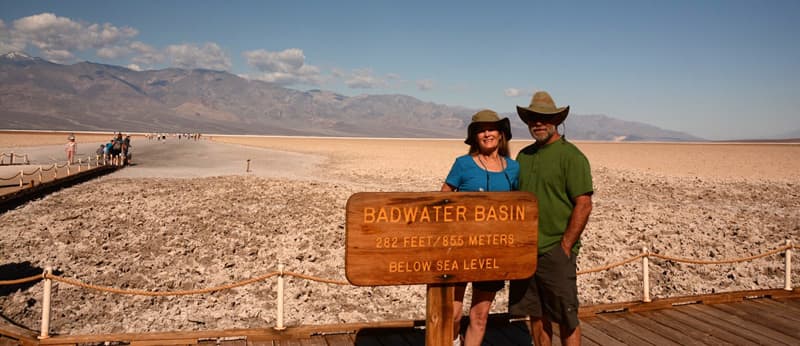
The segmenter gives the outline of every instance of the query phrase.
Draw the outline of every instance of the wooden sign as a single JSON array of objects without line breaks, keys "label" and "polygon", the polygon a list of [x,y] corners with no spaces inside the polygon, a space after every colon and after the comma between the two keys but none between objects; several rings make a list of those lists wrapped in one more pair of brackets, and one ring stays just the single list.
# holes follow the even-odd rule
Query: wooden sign
[{"label": "wooden sign", "polygon": [[356,193],[348,199],[346,210],[346,277],[351,284],[365,286],[409,284],[440,284],[462,282],[519,279],[531,276],[535,271],[537,255],[538,207],[534,194],[523,192],[381,192],[375,193]]}]

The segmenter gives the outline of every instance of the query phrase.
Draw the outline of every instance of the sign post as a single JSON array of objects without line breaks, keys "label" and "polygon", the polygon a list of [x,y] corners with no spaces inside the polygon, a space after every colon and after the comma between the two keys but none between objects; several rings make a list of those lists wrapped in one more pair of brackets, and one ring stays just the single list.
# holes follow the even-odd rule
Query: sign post
[{"label": "sign post", "polygon": [[363,286],[427,284],[426,345],[446,345],[452,342],[454,284],[464,282],[520,279],[530,277],[535,272],[537,255],[538,208],[536,197],[528,192],[374,192],[355,193],[348,200],[346,210],[346,277],[351,284]]}]

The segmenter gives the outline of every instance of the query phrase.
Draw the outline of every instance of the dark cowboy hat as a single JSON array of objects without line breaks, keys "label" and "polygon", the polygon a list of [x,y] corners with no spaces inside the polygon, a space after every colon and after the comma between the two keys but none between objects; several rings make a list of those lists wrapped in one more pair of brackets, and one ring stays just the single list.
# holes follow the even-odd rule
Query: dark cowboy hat
[{"label": "dark cowboy hat", "polygon": [[534,94],[529,107],[523,107],[517,106],[517,112],[522,121],[527,124],[530,120],[539,120],[556,125],[562,124],[569,112],[569,106],[557,108],[554,101],[548,93],[544,91],[539,91]]},{"label": "dark cowboy hat", "polygon": [[502,131],[506,140],[510,140],[512,136],[510,129],[510,122],[508,118],[500,119],[496,112],[486,109],[488,110],[481,110],[472,116],[472,120],[468,127],[468,135],[465,141],[466,144],[473,145],[475,140],[475,135],[477,132],[481,123],[491,123],[496,125],[500,131]]}]

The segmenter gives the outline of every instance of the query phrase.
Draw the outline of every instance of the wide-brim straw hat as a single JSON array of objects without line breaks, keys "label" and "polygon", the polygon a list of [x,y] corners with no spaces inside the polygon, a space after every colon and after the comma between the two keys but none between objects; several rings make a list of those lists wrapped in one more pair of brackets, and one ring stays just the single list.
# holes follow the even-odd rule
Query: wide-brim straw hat
[{"label": "wide-brim straw hat", "polygon": [[569,106],[558,108],[550,95],[544,91],[538,91],[532,97],[531,102],[529,107],[523,107],[517,106],[517,112],[522,121],[527,124],[530,120],[540,120],[540,121],[557,125],[561,124],[566,118],[569,112]]},{"label": "wide-brim straw hat", "polygon": [[477,131],[481,123],[488,123],[495,124],[501,132],[503,132],[506,141],[510,140],[512,136],[510,129],[510,122],[508,118],[500,119],[499,115],[495,112],[487,109],[488,110],[482,110],[473,115],[471,122],[468,127],[468,132],[467,137],[464,142],[469,145],[474,145]]}]

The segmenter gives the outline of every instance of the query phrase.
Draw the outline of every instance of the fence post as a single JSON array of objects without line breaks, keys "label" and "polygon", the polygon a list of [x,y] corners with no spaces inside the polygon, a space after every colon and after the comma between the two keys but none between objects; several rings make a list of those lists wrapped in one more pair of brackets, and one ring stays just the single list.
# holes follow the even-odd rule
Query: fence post
[{"label": "fence post", "polygon": [[66,165],[67,171],[67,175],[70,175],[71,173],[70,171],[71,165],[68,161]]},{"label": "fence post", "polygon": [[277,313],[276,320],[277,318],[276,326],[273,328],[276,330],[282,330],[286,329],[284,325],[284,268],[285,270],[284,264],[280,263],[278,266],[279,271],[277,293]]},{"label": "fence post", "polygon": [[43,172],[42,167],[43,166],[39,165],[39,179],[40,185],[43,181]]},{"label": "fence post", "polygon": [[786,240],[787,247],[785,257],[785,285],[784,289],[788,291],[792,291],[791,274],[792,269],[791,267],[791,263],[792,241],[790,240]]},{"label": "fence post", "polygon": [[250,171],[250,161],[252,160],[248,159],[247,160],[246,172],[249,173]]},{"label": "fence post", "polygon": [[643,283],[643,302],[651,302],[650,294],[649,289],[650,291],[649,274],[649,255],[647,247],[643,247],[642,250],[644,256],[642,257]]},{"label": "fence post", "polygon": [[45,267],[44,283],[44,287],[42,305],[42,314],[41,331],[41,335],[37,338],[42,339],[49,338],[49,329],[51,301],[51,296],[52,280],[48,276],[52,274],[52,267]]},{"label": "fence post", "polygon": [[20,177],[19,186],[21,189],[24,185],[23,183],[24,177],[24,170],[21,170],[20,173]]},{"label": "fence post", "polygon": [[78,172],[81,172],[82,160],[83,159],[79,159],[78,162]]},{"label": "fence post", "polygon": [[15,156],[14,152],[11,152],[10,159],[10,165],[13,165],[14,163],[14,154]]}]

